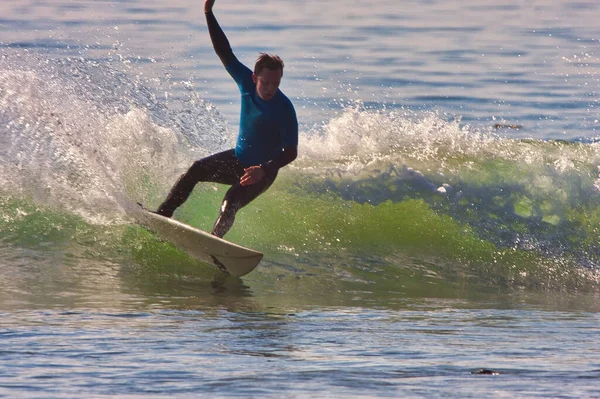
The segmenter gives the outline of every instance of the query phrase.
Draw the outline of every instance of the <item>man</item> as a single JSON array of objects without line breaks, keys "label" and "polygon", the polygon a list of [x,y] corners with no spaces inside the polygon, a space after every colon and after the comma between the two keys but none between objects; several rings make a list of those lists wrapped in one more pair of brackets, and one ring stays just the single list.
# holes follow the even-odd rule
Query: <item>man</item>
[{"label": "man", "polygon": [[293,161],[297,156],[298,134],[298,124],[294,107],[289,99],[278,89],[283,73],[284,63],[278,56],[260,53],[253,71],[242,64],[234,55],[227,38],[218,23],[212,11],[215,0],[205,0],[204,10],[212,43],[216,53],[228,72],[238,85],[241,95],[241,110],[239,132],[235,149],[228,150],[197,161],[179,179],[164,202],[159,206],[157,213],[170,218],[177,207],[184,203],[198,182],[213,182],[231,185],[225,196],[220,210],[220,214],[213,227],[212,234],[218,237],[223,237],[233,224],[236,212],[270,187],[277,175],[279,169]]}]

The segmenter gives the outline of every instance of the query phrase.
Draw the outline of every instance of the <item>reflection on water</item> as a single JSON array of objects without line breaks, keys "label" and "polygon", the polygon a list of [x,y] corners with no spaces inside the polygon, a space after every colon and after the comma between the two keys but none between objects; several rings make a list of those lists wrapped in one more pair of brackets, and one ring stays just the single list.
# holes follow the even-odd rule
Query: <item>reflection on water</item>
[{"label": "reflection on water", "polygon": [[[312,268],[313,273],[286,273],[283,267],[267,262],[242,281],[208,268],[191,275],[170,275],[143,265],[123,262],[119,265],[74,256],[65,261],[56,252],[18,249],[3,245],[0,279],[0,337],[1,341],[0,396],[72,398],[80,395],[83,386],[88,396],[173,397],[226,397],[239,396],[282,397],[383,397],[396,396],[463,397],[479,392],[505,392],[506,396],[518,396],[521,391],[536,390],[541,379],[550,394],[564,393],[565,385],[578,382],[568,393],[580,397],[593,395],[597,374],[591,367],[598,357],[598,294],[577,295],[531,292],[490,292],[437,290],[424,279],[421,297],[416,290],[403,292],[402,280],[393,280],[389,270],[382,273],[387,278],[364,280]],[[504,377],[502,381],[472,379],[475,371],[488,368]]]},{"label": "reflection on water", "polygon": [[122,258],[120,265],[112,261],[86,258],[67,253],[34,250],[3,245],[0,249],[3,257],[0,278],[0,309],[8,312],[23,309],[50,309],[72,311],[89,309],[108,310],[112,312],[185,311],[275,314],[291,314],[309,309],[348,307],[401,310],[414,309],[433,309],[448,307],[465,309],[480,308],[512,309],[523,306],[552,311],[597,311],[598,293],[562,294],[556,291],[541,292],[536,290],[522,291],[490,286],[485,280],[478,283],[435,274],[436,266],[432,264],[421,268],[416,263],[411,266],[405,262],[404,269],[390,264],[364,263],[364,268],[356,266],[360,260],[356,259],[352,269],[345,269],[333,259],[320,258],[321,265],[308,266],[290,273],[285,262],[279,264],[269,260],[264,261],[257,270],[242,279],[226,275],[211,266],[196,264],[183,268],[173,264],[164,266],[136,264]]}]

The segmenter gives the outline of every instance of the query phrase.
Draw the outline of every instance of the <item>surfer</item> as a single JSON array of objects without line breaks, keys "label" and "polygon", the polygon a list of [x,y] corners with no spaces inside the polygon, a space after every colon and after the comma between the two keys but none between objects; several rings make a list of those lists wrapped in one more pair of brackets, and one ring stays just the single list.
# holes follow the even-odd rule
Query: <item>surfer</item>
[{"label": "surfer", "polygon": [[236,212],[256,198],[271,186],[277,176],[279,169],[293,161],[297,156],[298,134],[298,124],[295,110],[290,100],[279,90],[284,64],[279,56],[264,53],[260,53],[252,71],[236,58],[224,33],[217,21],[212,10],[215,0],[205,0],[204,9],[210,37],[215,51],[227,71],[238,85],[241,95],[241,108],[239,132],[235,148],[209,156],[193,163],[189,169],[178,179],[165,200],[157,209],[157,213],[170,218],[176,209],[185,202],[198,182],[211,182],[231,185],[224,198],[220,210],[220,214],[213,227],[212,234],[222,238],[233,225]]}]

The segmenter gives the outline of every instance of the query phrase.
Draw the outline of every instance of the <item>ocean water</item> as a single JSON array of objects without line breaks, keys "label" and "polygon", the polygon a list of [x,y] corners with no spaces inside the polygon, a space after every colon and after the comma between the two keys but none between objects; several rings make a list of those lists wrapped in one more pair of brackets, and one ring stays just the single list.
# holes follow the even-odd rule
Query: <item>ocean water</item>
[{"label": "ocean water", "polygon": [[[239,58],[250,66],[259,51],[278,53],[286,63],[282,89],[296,105],[301,127],[298,159],[283,170],[271,189],[240,212],[228,239],[266,253],[259,268],[240,279],[225,276],[212,266],[198,263],[132,221],[126,212],[139,201],[153,207],[160,203],[175,180],[196,159],[234,145],[239,108],[238,91],[214,54],[206,30],[201,1],[129,0],[4,0],[0,7],[0,398],[110,398],[273,397],[280,398],[403,397],[600,398],[600,158],[598,94],[600,88],[597,22],[600,4],[590,1],[479,1],[472,4],[447,1],[339,1],[216,2],[215,13]],[[205,230],[213,224],[225,187],[207,184],[199,187],[174,217]]]}]

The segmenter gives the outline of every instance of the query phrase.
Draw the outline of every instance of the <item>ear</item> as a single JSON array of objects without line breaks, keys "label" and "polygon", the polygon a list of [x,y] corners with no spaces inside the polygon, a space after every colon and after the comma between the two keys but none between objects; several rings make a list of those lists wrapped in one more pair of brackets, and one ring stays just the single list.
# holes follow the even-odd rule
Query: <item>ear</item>
[{"label": "ear", "polygon": [[255,73],[253,73],[252,76],[253,83],[256,84],[257,82],[257,77]]}]

